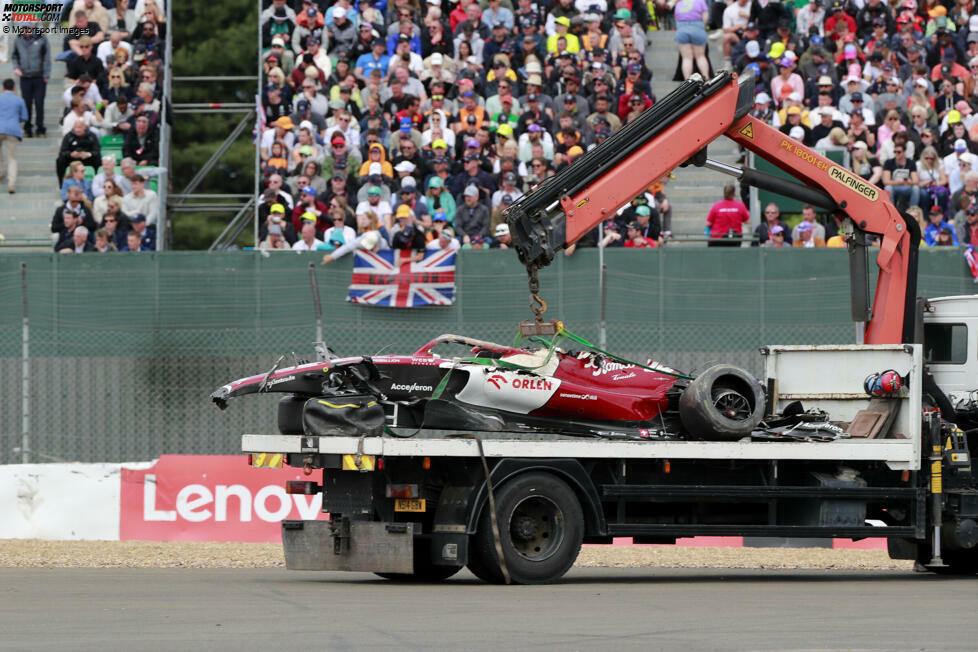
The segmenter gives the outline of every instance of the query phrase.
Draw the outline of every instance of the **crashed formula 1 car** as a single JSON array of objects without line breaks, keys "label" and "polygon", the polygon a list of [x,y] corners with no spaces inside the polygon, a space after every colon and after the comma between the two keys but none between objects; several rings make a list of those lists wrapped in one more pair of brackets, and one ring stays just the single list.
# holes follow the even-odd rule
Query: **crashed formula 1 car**
[{"label": "crashed formula 1 car", "polygon": [[[761,384],[740,368],[724,365],[710,367],[694,378],[652,361],[645,366],[596,352],[562,350],[549,341],[536,349],[511,347],[456,335],[441,335],[410,355],[332,358],[280,368],[278,362],[269,372],[233,381],[212,393],[211,399],[223,410],[229,399],[253,393],[273,392],[289,394],[279,401],[278,426],[283,434],[332,435],[380,434],[393,428],[555,434],[623,439],[668,439],[679,437],[692,439],[735,440],[750,434],[764,416],[764,396]],[[449,343],[469,347],[466,357],[443,357],[433,352],[435,346]]]}]

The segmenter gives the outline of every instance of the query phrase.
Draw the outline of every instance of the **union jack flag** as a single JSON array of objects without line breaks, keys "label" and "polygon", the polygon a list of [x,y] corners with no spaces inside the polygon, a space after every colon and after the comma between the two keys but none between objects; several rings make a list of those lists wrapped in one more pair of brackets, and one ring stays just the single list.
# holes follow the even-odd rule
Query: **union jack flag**
[{"label": "union jack flag", "polygon": [[383,250],[379,252],[360,250],[355,253],[354,269],[348,297],[348,301],[390,307],[412,307],[432,305],[451,305],[455,298],[455,252],[440,250],[426,252],[424,259],[418,262],[411,262],[412,250]]}]

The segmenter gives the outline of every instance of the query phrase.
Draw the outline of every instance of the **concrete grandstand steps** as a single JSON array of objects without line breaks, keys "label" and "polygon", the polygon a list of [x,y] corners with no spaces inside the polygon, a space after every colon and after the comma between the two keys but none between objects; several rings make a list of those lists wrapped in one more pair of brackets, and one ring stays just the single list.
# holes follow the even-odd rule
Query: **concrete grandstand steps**
[{"label": "concrete grandstand steps", "polygon": [[[703,168],[687,167],[674,170],[675,178],[665,188],[673,207],[672,231],[676,234],[702,236],[706,217],[711,206],[722,197],[722,186],[731,179],[726,176]],[[659,99],[678,87],[679,82],[672,81],[677,61],[678,53],[674,31],[661,31],[647,34],[646,62],[653,74],[653,91]],[[739,155],[738,147],[727,138],[721,138],[708,145],[708,154],[711,159],[734,165]],[[711,63],[716,70],[723,67],[722,50],[718,41],[709,41]]]},{"label": "concrete grandstand steps", "polygon": [[[6,181],[0,181],[0,233],[7,239],[0,249],[0,253],[25,249],[48,250],[52,248],[49,231],[51,218],[56,207],[60,202],[60,193],[55,176],[55,163],[61,140],[59,121],[63,109],[62,94],[65,87],[65,64],[53,59],[62,49],[62,35],[49,35],[48,39],[52,56],[52,76],[49,82],[45,102],[45,125],[48,131],[45,138],[25,138],[18,146],[18,169],[17,194],[8,195]],[[13,65],[10,61],[0,64],[0,79],[13,78]]]}]

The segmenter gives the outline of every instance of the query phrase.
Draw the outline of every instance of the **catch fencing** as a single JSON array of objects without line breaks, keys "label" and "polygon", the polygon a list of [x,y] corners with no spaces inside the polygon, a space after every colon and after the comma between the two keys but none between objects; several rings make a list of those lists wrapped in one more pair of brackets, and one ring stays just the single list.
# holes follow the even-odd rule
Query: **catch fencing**
[{"label": "catch fencing", "polygon": [[[0,463],[57,461],[116,462],[153,459],[162,454],[224,454],[237,452],[241,432],[274,432],[277,394],[234,400],[223,413],[208,400],[209,393],[230,380],[268,370],[280,355],[311,359],[317,326],[308,264],[319,261],[315,254],[166,252],[129,255],[4,254],[0,262]],[[580,250],[570,257],[561,256],[540,273],[541,295],[550,303],[546,317],[561,319],[568,329],[596,343],[600,341],[603,305],[607,349],[636,360],[654,359],[688,372],[714,362],[731,362],[759,375],[764,364],[756,349],[765,344],[823,344],[855,342],[856,329],[849,319],[848,263],[845,250],[697,249],[676,248],[653,251],[606,250],[604,282],[597,250]],[[394,310],[351,304],[345,300],[353,262],[348,258],[313,269],[323,310],[324,341],[339,355],[412,352],[433,337],[448,332],[512,343],[518,321],[530,318],[526,274],[512,251],[464,251],[458,256],[457,301],[453,306]],[[922,251],[918,294],[925,297],[975,292],[959,249]],[[26,266],[28,356],[24,356],[22,265]],[[26,457],[22,446],[25,427],[30,438]]]}]

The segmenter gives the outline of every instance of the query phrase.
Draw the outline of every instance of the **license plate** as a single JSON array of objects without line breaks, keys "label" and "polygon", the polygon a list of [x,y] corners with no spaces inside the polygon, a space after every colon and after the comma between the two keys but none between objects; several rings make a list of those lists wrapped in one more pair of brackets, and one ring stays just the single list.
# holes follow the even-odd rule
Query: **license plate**
[{"label": "license plate", "polygon": [[395,512],[426,512],[426,499],[395,499]]}]

